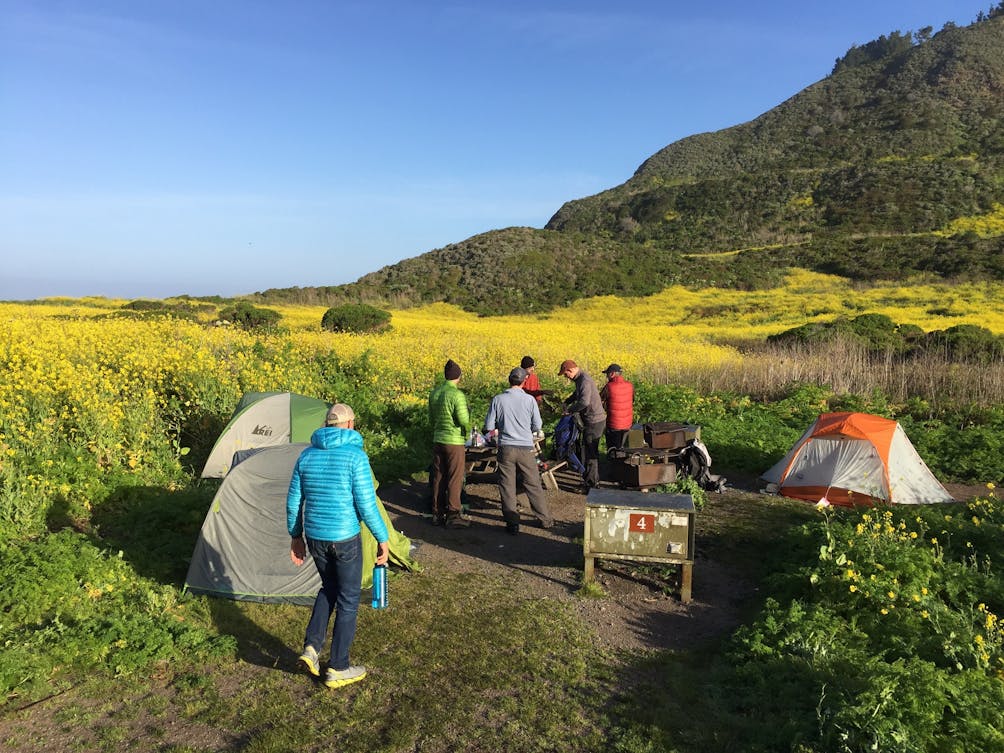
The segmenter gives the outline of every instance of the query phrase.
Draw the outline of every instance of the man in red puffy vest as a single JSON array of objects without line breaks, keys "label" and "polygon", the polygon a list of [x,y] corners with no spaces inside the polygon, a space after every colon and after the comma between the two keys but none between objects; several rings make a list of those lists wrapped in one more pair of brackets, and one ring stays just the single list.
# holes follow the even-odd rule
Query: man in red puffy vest
[{"label": "man in red puffy vest", "polygon": [[633,384],[622,377],[621,367],[613,362],[604,371],[608,381],[600,391],[600,395],[607,417],[605,434],[607,449],[621,446],[625,435],[633,424],[633,403],[634,391]]}]

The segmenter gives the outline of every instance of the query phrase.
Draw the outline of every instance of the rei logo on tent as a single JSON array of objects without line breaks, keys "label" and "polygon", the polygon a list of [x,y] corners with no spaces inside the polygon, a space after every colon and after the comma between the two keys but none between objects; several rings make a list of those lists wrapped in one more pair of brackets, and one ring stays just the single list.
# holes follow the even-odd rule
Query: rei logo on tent
[{"label": "rei logo on tent", "polygon": [[292,443],[308,443],[314,430],[323,425],[330,404],[322,400],[292,393],[269,392],[265,393],[248,393],[242,397],[230,420],[221,433],[213,447],[202,472],[202,478],[224,478],[234,463],[235,454],[263,447]]}]

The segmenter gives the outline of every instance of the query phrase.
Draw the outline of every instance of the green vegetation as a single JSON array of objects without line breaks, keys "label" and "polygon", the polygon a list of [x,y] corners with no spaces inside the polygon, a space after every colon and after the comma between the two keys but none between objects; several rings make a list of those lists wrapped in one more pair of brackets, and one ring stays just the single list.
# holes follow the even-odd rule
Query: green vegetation
[{"label": "green vegetation", "polygon": [[[297,750],[662,751],[983,751],[1004,749],[1004,584],[1000,576],[1004,512],[993,491],[964,505],[864,511],[816,510],[804,503],[760,497],[702,497],[698,546],[702,556],[748,580],[740,630],[675,651],[604,653],[575,603],[521,592],[508,580],[469,573],[420,573],[393,580],[394,609],[361,612],[356,652],[371,664],[372,679],[345,693],[327,693],[293,670],[306,613],[294,607],[216,601],[180,593],[188,557],[215,487],[192,473],[233,406],[216,379],[197,374],[170,382],[130,382],[126,360],[100,366],[122,377],[114,424],[102,413],[66,408],[59,392],[2,418],[0,441],[0,669],[5,745],[13,749],[162,750]],[[648,159],[625,185],[563,206],[544,230],[517,228],[488,233],[376,272],[346,287],[265,291],[252,300],[386,306],[446,300],[477,312],[539,311],[599,294],[648,295],[669,284],[766,287],[792,264],[870,281],[916,273],[959,279],[1004,279],[1004,240],[997,220],[1003,195],[1004,2],[971,27],[892,34],[848,52],[827,78],[749,124],[681,140]],[[882,315],[869,314],[791,329],[777,338],[801,365],[816,347],[843,340],[865,350],[863,389],[798,380],[765,388],[701,389],[636,380],[636,419],[699,423],[716,467],[755,474],[771,467],[822,410],[863,410],[897,419],[931,470],[945,481],[1004,482],[1004,405],[992,399],[1002,356],[1001,339],[972,324],[926,333]],[[367,360],[327,353],[308,362],[320,392],[351,402],[361,419],[376,475],[385,482],[422,472],[431,453],[422,399],[388,404]],[[918,372],[937,354],[956,389],[893,393],[875,372],[884,354]],[[280,315],[241,300],[220,311],[219,318],[249,329],[275,329]],[[134,300],[122,315],[161,317],[201,313],[201,305],[188,298],[166,307]],[[482,414],[497,384],[465,384],[474,412]],[[258,342],[238,356],[270,363],[281,348]],[[659,590],[672,573],[653,567],[645,572]],[[180,726],[198,731],[188,739],[171,738]],[[602,601],[601,587],[579,594]]]},{"label": "green vegetation", "polygon": [[167,317],[197,321],[216,312],[216,307],[208,303],[200,303],[189,300],[151,300],[137,299],[122,305],[119,311],[113,314],[109,314],[110,317],[128,317],[140,319],[149,319]]},{"label": "green vegetation", "polygon": [[702,511],[707,503],[707,493],[696,480],[688,476],[682,476],[672,483],[660,485],[653,488],[652,491],[671,494],[687,494],[691,495],[696,511]]},{"label": "green vegetation", "polygon": [[809,323],[768,337],[768,343],[798,343],[802,345],[845,339],[860,343],[870,351],[878,353],[893,353],[900,357],[909,358],[931,353],[942,355],[954,362],[970,362],[988,365],[998,363],[1004,356],[1004,337],[995,335],[988,329],[973,325],[959,325],[926,333],[914,325],[897,325],[889,316],[878,314],[865,314],[852,318],[841,318],[828,322]]},{"label": "green vegetation", "polygon": [[386,330],[390,327],[391,313],[366,304],[344,304],[340,306],[329,308],[322,317],[321,326],[325,331],[355,333],[378,332]]},{"label": "green vegetation", "polygon": [[281,316],[278,312],[271,309],[256,307],[247,301],[241,300],[230,306],[220,309],[218,316],[220,321],[232,323],[246,330],[272,330],[277,326]]},{"label": "green vegetation", "polygon": [[991,494],[964,507],[822,512],[822,519],[801,528],[790,526],[764,550],[776,573],[767,580],[771,594],[757,618],[737,632],[722,653],[659,654],[641,664],[648,677],[621,700],[619,723],[612,734],[615,750],[794,751],[982,751],[1002,749],[1001,704],[1004,699],[1001,612],[1004,607],[1002,581],[992,566],[1001,560],[1002,503]]}]

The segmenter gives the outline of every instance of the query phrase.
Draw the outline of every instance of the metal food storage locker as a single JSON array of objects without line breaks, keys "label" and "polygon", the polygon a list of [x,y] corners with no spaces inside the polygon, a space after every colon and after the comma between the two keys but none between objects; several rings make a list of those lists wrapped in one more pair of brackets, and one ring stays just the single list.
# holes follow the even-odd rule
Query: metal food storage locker
[{"label": "metal food storage locker", "polygon": [[676,564],[680,565],[680,594],[682,603],[691,602],[693,568],[695,548],[695,524],[696,510],[691,494],[648,493],[625,490],[591,489],[587,497],[584,524],[584,566],[583,583],[592,580],[595,558]]}]

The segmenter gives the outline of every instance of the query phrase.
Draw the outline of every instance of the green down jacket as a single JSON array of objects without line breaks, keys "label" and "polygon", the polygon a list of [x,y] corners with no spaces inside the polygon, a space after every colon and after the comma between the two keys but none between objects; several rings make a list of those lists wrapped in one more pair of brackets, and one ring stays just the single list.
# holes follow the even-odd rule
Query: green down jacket
[{"label": "green down jacket", "polygon": [[466,397],[455,384],[449,381],[444,381],[431,392],[429,399],[429,416],[433,431],[433,443],[457,445],[464,445],[471,426],[471,422]]}]

